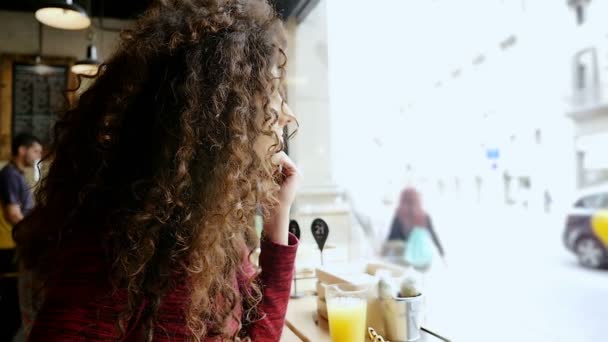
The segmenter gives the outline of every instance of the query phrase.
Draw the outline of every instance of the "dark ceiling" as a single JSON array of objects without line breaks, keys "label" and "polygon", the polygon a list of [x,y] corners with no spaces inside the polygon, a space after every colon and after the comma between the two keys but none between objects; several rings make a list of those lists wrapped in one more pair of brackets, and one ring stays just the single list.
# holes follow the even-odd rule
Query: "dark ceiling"
[{"label": "dark ceiling", "polygon": [[[79,4],[95,17],[105,17],[125,19],[131,19],[136,17],[146,9],[146,7],[154,0],[74,0],[74,2]],[[271,0],[276,7],[278,12],[284,17],[295,15],[301,20],[301,16],[307,12],[306,9],[318,2],[318,0]],[[42,0],[0,0],[0,10],[32,12],[45,1]]]}]

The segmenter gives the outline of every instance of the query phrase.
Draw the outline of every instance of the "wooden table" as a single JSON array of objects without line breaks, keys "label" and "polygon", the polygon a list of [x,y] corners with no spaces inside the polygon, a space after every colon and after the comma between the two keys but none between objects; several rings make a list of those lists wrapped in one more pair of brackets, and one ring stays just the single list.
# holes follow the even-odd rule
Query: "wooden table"
[{"label": "wooden table", "polygon": [[[326,321],[322,319],[318,320],[316,311],[317,307],[316,296],[307,296],[302,298],[290,300],[286,316],[286,326],[284,330],[290,330],[290,332],[284,331],[282,341],[299,341],[293,339],[294,334],[300,341],[309,342],[331,342],[328,325]],[[423,332],[422,337],[418,342],[441,342],[443,341]]]},{"label": "wooden table", "polygon": [[[290,300],[288,307],[286,318],[286,328],[288,328],[304,342],[331,342],[328,326],[324,320],[318,320],[316,312],[317,307],[316,296],[307,296],[302,298]],[[320,326],[316,324],[320,322]]]},{"label": "wooden table", "polygon": [[303,340],[295,334],[288,326],[285,326],[283,330],[280,342],[300,342]]}]

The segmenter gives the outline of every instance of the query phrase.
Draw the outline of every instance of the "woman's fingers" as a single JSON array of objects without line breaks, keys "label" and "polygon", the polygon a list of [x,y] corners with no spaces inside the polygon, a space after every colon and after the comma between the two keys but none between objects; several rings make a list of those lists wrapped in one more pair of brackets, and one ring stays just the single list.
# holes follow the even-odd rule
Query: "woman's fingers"
[{"label": "woman's fingers", "polygon": [[297,167],[291,159],[285,152],[281,151],[273,156],[272,159],[272,163],[280,167],[280,172],[286,177],[296,176],[299,172]]},{"label": "woman's fingers", "polygon": [[278,197],[283,206],[290,207],[294,200],[299,183],[301,177],[298,168],[288,155],[282,151],[273,156],[272,162],[279,167],[280,176],[277,180],[280,186]]}]

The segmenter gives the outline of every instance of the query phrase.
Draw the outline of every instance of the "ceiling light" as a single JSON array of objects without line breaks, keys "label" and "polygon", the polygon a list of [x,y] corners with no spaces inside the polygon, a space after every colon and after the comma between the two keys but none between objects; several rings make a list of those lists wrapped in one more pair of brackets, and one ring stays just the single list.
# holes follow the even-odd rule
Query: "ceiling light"
[{"label": "ceiling light", "polygon": [[87,47],[87,55],[86,59],[77,61],[71,68],[71,71],[76,74],[88,76],[95,76],[98,72],[100,62],[98,61],[97,56],[97,48],[92,44]]},{"label": "ceiling light", "polygon": [[48,1],[41,5],[35,13],[35,16],[38,21],[46,25],[56,28],[70,30],[79,30],[87,28],[91,25],[91,21],[85,10],[80,5],[73,3],[73,0],[66,0],[62,1],[58,0]]}]

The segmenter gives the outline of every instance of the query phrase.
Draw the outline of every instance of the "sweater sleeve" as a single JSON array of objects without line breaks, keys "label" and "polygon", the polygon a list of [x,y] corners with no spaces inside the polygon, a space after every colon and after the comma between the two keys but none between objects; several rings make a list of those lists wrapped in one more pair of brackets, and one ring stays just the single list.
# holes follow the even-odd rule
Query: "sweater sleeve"
[{"label": "sweater sleeve", "polygon": [[126,301],[126,291],[112,292],[106,277],[107,269],[101,261],[102,257],[98,251],[84,248],[75,248],[73,253],[69,253],[69,257],[62,259],[66,269],[57,273],[48,280],[44,296],[44,300],[36,315],[28,341],[70,342],[83,341],[118,340],[120,335],[116,327],[116,320]]},{"label": "sweater sleeve", "polygon": [[261,253],[259,259],[259,263],[262,269],[258,279],[263,289],[263,297],[258,309],[262,316],[262,318],[252,324],[249,328],[248,334],[254,342],[276,342],[280,340],[284,324],[287,307],[291,291],[291,284],[293,279],[295,259],[297,250],[298,242],[297,238],[293,234],[289,234],[288,245],[280,245],[267,240],[262,240],[261,247]]}]

